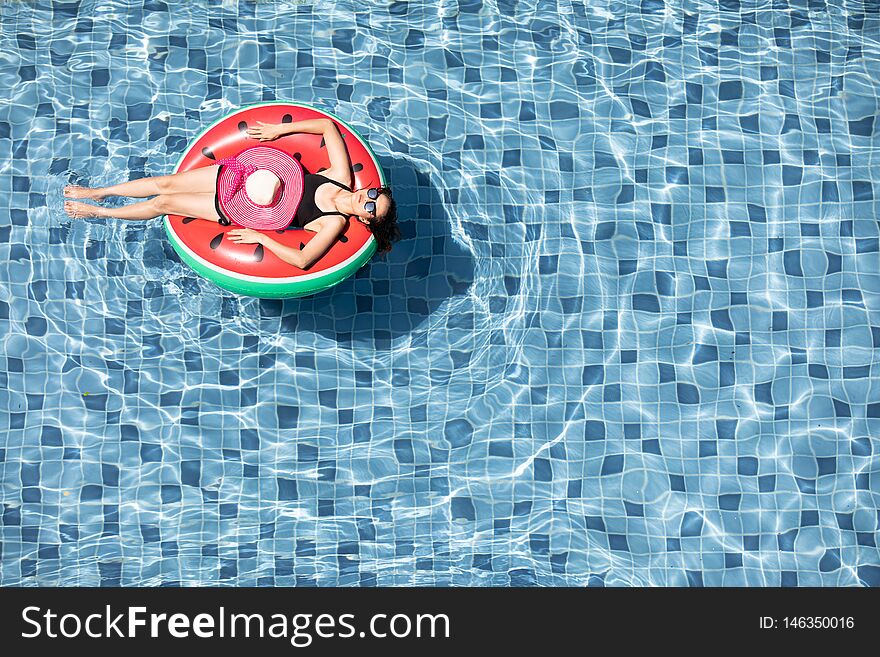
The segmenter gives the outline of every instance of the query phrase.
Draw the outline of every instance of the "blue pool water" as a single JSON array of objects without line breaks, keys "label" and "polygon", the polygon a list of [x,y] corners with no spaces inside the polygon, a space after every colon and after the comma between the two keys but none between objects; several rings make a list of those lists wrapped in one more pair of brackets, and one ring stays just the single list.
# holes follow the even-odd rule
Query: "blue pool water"
[{"label": "blue pool water", "polygon": [[[0,2],[0,363],[0,540],[2,585],[879,585],[880,383],[874,359],[880,340],[880,285],[878,3],[840,0],[603,1],[471,0],[424,2],[41,2]],[[396,191],[404,238],[384,261],[377,257],[353,278],[312,298],[279,302],[235,297],[194,276],[167,245],[161,221],[71,220],[62,212],[61,188],[70,181],[99,185],[170,172],[191,136],[239,106],[280,98],[311,104],[336,114],[368,138]]]}]

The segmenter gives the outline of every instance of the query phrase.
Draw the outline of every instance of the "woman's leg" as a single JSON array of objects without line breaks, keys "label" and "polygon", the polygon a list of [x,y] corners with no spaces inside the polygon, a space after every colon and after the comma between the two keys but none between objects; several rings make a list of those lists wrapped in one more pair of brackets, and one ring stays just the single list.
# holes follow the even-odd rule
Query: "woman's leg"
[{"label": "woman's leg", "polygon": [[162,194],[178,194],[215,192],[218,164],[166,176],[150,177],[135,180],[104,188],[88,188],[72,185],[65,187],[64,195],[70,198],[84,198],[94,200],[101,200],[108,196],[124,196],[140,198]]},{"label": "woman's leg", "polygon": [[112,217],[130,220],[144,220],[168,214],[172,214],[206,219],[218,222],[219,218],[214,203],[214,191],[206,193],[168,194],[159,195],[149,200],[117,208],[107,208],[88,204],[76,201],[65,201],[64,208],[68,215],[75,218],[92,217]]}]

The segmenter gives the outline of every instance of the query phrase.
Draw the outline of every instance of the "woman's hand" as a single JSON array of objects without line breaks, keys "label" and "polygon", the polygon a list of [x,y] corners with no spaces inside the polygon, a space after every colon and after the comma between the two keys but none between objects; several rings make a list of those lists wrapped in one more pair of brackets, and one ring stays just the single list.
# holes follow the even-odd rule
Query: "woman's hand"
[{"label": "woman's hand", "polygon": [[249,228],[229,230],[226,237],[232,242],[239,244],[263,244],[263,241],[266,236],[262,233]]},{"label": "woman's hand", "polygon": [[257,139],[262,142],[265,141],[271,141],[287,133],[283,126],[274,124],[267,124],[257,120],[258,126],[254,127],[249,127],[247,130],[248,135],[252,138]]}]

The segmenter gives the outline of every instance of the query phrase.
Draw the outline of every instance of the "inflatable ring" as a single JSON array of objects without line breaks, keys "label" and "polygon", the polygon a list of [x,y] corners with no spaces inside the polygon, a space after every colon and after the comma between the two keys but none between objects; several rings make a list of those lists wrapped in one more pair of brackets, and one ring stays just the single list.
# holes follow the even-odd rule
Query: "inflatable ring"
[{"label": "inflatable ring", "polygon": [[[349,220],[344,231],[324,255],[305,271],[283,261],[262,245],[234,243],[226,238],[227,232],[241,227],[235,225],[223,226],[213,221],[167,214],[164,224],[171,244],[182,260],[196,272],[222,288],[237,294],[262,298],[286,298],[310,295],[338,284],[368,262],[376,250],[376,242],[368,228],[359,221]],[[259,121],[267,123],[288,123],[307,119],[328,118],[336,123],[345,141],[352,165],[353,190],[387,184],[379,162],[365,141],[348,125],[333,115],[304,105],[281,101],[249,106],[234,112],[211,125],[190,144],[175,168],[175,173],[212,165],[224,158],[236,155],[246,148],[263,143],[282,149],[300,161],[306,172],[317,173],[330,167],[322,135],[298,133],[284,136],[271,142],[260,142],[248,136],[245,130]],[[274,241],[301,250],[316,233],[296,228],[271,231]]]}]

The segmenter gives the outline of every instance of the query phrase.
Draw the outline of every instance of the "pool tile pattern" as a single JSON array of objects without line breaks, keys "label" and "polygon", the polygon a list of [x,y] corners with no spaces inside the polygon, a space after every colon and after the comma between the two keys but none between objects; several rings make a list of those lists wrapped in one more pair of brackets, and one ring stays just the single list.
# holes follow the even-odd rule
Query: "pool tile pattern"
[{"label": "pool tile pattern", "polygon": [[[878,11],[876,3],[844,0],[549,2],[518,0],[411,2],[0,2],[0,84],[0,342],[0,585],[230,585],[755,586],[880,585],[877,442],[880,398],[873,358],[880,343],[878,195]],[[71,220],[62,213],[61,188],[70,181],[98,186],[171,171],[193,134],[239,106],[278,99],[307,103],[335,113],[366,136],[385,168],[400,208],[403,241],[340,286],[310,298],[280,302],[235,297],[194,276],[167,245],[160,221]]]}]

